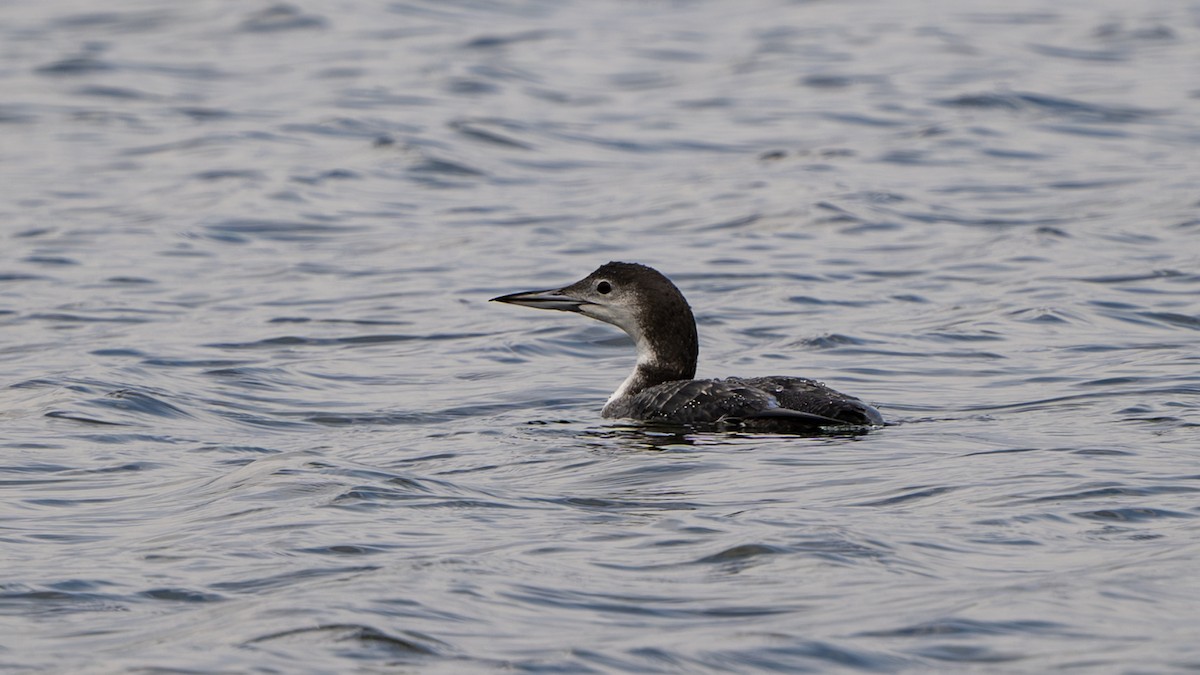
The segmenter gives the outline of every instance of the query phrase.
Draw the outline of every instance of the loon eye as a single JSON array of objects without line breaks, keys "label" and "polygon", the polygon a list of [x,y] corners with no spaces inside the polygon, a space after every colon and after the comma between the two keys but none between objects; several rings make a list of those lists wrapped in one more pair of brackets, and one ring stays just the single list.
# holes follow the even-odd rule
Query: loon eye
[{"label": "loon eye", "polygon": [[596,286],[596,291],[602,294],[607,294],[611,292],[612,288],[611,284],[607,281],[600,281]]}]

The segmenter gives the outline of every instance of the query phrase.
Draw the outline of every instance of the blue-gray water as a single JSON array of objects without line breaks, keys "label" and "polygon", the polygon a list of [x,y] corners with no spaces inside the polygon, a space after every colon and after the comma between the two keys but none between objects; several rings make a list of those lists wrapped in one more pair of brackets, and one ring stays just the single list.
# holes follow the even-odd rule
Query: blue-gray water
[{"label": "blue-gray water", "polygon": [[[12,672],[694,672],[805,671],[1165,672],[1200,668],[1200,15],[1197,0],[685,2],[463,0],[377,3],[0,1],[0,669]],[[894,425],[862,435],[818,438],[669,433],[601,419],[599,409],[633,363],[631,344],[613,328],[570,315],[486,303],[492,295],[571,282],[609,259],[647,262],[673,277],[696,309],[702,340],[700,376],[804,374],[875,403]]]}]

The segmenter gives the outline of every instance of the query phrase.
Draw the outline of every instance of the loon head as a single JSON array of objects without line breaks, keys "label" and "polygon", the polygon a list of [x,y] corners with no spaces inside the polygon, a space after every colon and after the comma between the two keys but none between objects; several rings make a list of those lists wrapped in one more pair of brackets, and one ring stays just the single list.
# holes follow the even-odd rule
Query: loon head
[{"label": "loon head", "polygon": [[635,341],[639,359],[634,374],[623,388],[625,394],[636,393],[628,390],[633,384],[632,380],[640,374],[637,384],[640,388],[667,381],[693,378],[699,350],[694,316],[683,295],[667,277],[650,267],[636,263],[608,262],[580,281],[558,289],[516,293],[493,298],[493,301],[538,308],[575,312],[619,327]]}]

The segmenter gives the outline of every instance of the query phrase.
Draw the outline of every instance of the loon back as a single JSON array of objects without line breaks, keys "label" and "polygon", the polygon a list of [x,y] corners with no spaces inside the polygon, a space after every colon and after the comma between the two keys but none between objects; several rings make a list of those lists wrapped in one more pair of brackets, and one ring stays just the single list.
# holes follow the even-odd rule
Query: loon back
[{"label": "loon back", "polygon": [[840,425],[880,425],[884,422],[878,411],[856,398],[842,394],[814,380],[785,376],[671,381],[645,389],[636,394],[610,402],[603,411],[604,416],[692,424],[716,423],[753,429],[785,431]]},{"label": "loon back", "polygon": [[698,356],[698,341],[693,313],[680,291],[669,279],[650,267],[633,263],[610,262],[576,283],[558,289],[517,293],[491,299],[499,302],[578,313],[621,327],[635,342],[638,359],[633,371],[609,399],[603,410],[603,416],[689,424],[734,425],[748,429],[794,431],[841,425],[871,426],[884,423],[878,411],[856,398],[842,394],[816,381],[795,377],[777,376],[715,380],[693,380]]}]

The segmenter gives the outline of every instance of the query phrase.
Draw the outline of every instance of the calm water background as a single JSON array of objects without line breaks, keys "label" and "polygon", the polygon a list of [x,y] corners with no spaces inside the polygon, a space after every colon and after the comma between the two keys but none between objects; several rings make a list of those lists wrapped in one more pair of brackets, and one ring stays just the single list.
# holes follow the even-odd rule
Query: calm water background
[{"label": "calm water background", "polygon": [[[426,672],[1017,671],[1156,672],[1200,669],[1200,2],[1174,0],[742,2],[512,1],[333,3],[1,1],[0,15],[0,669],[13,672]],[[602,420],[598,410],[633,362],[629,342],[610,327],[567,315],[486,304],[492,295],[571,282],[611,258],[659,266],[687,293],[702,326],[701,375],[807,374],[876,403],[895,425],[860,436],[815,438],[668,433]]]}]

